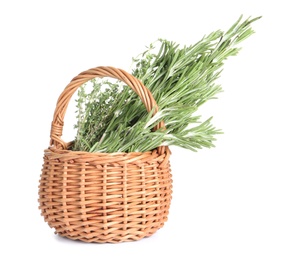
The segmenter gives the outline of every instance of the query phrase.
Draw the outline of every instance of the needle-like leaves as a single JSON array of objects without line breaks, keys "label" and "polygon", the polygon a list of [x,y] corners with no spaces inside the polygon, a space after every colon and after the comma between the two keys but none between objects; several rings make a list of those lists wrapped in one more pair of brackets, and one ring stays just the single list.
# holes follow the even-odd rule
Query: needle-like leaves
[{"label": "needle-like leaves", "polygon": [[[204,147],[214,147],[213,142],[216,134],[222,133],[211,124],[211,118],[202,122],[197,114],[197,109],[207,101],[216,97],[222,90],[221,86],[216,82],[220,75],[225,61],[228,57],[237,55],[240,49],[237,45],[254,33],[251,27],[252,22],[257,21],[260,17],[243,21],[241,16],[226,33],[220,30],[210,33],[195,44],[182,47],[178,44],[167,40],[161,39],[152,44],[141,54],[133,59],[133,65],[132,74],[143,82],[145,86],[149,88],[159,107],[159,112],[152,118],[152,112],[148,113],[137,95],[131,91],[128,86],[124,86],[119,82],[102,81],[97,79],[92,81],[92,91],[86,92],[87,86],[82,86],[78,92],[77,107],[77,135],[74,143],[73,150],[78,150],[94,152],[127,152],[138,151],[142,152],[154,149],[161,145],[174,145],[195,151]],[[154,126],[163,120],[167,128],[153,131]]]}]

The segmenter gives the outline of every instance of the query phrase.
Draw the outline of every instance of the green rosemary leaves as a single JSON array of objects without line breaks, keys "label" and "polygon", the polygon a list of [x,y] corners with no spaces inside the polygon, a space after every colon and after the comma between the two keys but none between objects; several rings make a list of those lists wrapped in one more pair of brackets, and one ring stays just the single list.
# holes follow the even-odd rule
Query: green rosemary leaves
[{"label": "green rosemary leaves", "polygon": [[[181,47],[177,43],[162,39],[150,45],[147,50],[134,59],[132,74],[143,82],[146,87],[150,89],[159,107],[159,112],[152,118],[152,110],[149,114],[139,98],[128,86],[124,86],[121,82],[97,79],[93,80],[90,92],[86,92],[87,85],[83,85],[78,91],[77,108],[77,122],[75,126],[77,133],[73,148],[73,150],[96,152],[132,152],[137,151],[142,152],[154,149],[161,145],[178,146],[195,151],[204,147],[214,147],[213,142],[216,134],[222,133],[211,124],[211,118],[202,122],[197,114],[198,108],[207,101],[215,97],[223,89],[216,82],[220,75],[224,62],[228,57],[237,55],[240,49],[237,45],[254,33],[251,27],[252,23],[261,17],[243,20],[241,16],[235,24],[226,32],[218,30],[204,37],[198,42],[190,46]],[[152,130],[157,123],[163,120],[167,129]]]}]

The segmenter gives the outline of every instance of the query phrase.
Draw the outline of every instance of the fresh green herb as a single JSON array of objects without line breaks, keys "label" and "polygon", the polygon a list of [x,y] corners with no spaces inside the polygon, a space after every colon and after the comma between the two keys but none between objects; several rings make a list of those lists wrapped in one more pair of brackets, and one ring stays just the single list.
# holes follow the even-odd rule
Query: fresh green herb
[{"label": "fresh green herb", "polygon": [[[93,89],[87,94],[86,89],[88,84],[83,85],[78,92],[77,107],[77,134],[72,150],[95,152],[127,152],[138,151],[142,152],[154,149],[160,145],[178,146],[195,151],[204,147],[212,148],[215,135],[222,133],[211,124],[211,118],[201,122],[200,117],[197,113],[199,107],[222,91],[221,86],[215,82],[220,76],[224,62],[228,57],[237,55],[240,49],[237,45],[254,33],[251,27],[252,23],[260,18],[248,19],[242,22],[242,15],[227,32],[219,30],[205,36],[198,42],[190,46],[181,47],[177,43],[161,39],[150,45],[147,50],[133,60],[132,74],[143,82],[150,90],[159,107],[159,112],[152,118],[152,111],[148,113],[139,98],[128,86],[124,86],[121,82],[97,79],[91,81]],[[152,130],[156,124],[163,120],[167,129]]]}]

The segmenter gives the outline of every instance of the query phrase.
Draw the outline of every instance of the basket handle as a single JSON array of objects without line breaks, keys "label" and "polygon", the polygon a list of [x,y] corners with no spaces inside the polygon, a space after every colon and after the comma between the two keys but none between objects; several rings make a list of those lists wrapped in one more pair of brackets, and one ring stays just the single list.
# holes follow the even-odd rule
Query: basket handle
[{"label": "basket handle", "polygon": [[[148,112],[154,109],[153,115],[158,112],[158,107],[156,102],[154,98],[149,89],[144,86],[143,83],[133,76],[125,71],[121,69],[110,67],[105,67],[101,66],[87,70],[74,77],[61,94],[58,99],[51,127],[50,140],[50,145],[53,146],[64,149],[67,149],[69,143],[64,142],[61,138],[63,129],[64,119],[65,114],[70,100],[75,91],[83,84],[88,81],[94,78],[99,77],[111,77],[122,81],[132,88],[140,98],[145,106]],[[170,153],[167,146],[162,146],[157,148],[160,155],[166,152]],[[162,121],[153,129],[156,130],[161,128],[165,128],[164,122]]]}]

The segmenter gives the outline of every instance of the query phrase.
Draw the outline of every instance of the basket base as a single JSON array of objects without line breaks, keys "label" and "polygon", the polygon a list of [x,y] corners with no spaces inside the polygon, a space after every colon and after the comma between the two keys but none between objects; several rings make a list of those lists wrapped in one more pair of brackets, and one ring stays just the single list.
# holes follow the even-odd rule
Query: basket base
[{"label": "basket base", "polygon": [[153,228],[150,233],[145,234],[145,233],[140,232],[125,234],[120,236],[116,234],[115,235],[111,234],[95,234],[95,231],[91,234],[81,233],[83,232],[78,231],[77,233],[73,232],[67,232],[59,233],[55,232],[56,235],[64,239],[68,239],[68,240],[86,243],[111,243],[116,244],[114,243],[131,242],[137,241],[139,240],[148,238],[155,234],[161,227],[159,228]]},{"label": "basket base", "polygon": [[[164,226],[164,222],[167,222],[167,217],[158,221],[158,216],[154,216],[154,221],[151,221],[143,223],[138,223],[136,226],[133,221],[126,225],[122,223],[115,228],[113,221],[107,224],[111,227],[107,227],[101,223],[97,222],[97,223],[92,222],[91,225],[86,226],[84,221],[79,222],[81,223],[79,224],[85,227],[83,229],[79,228],[73,229],[73,225],[69,226],[64,225],[62,226],[56,226],[51,222],[48,223],[50,227],[55,229],[55,234],[68,239],[72,240],[85,242],[92,243],[116,243],[136,241],[146,238],[151,236]],[[169,214],[167,211],[165,215]],[[102,227],[105,226],[105,228]]]}]

